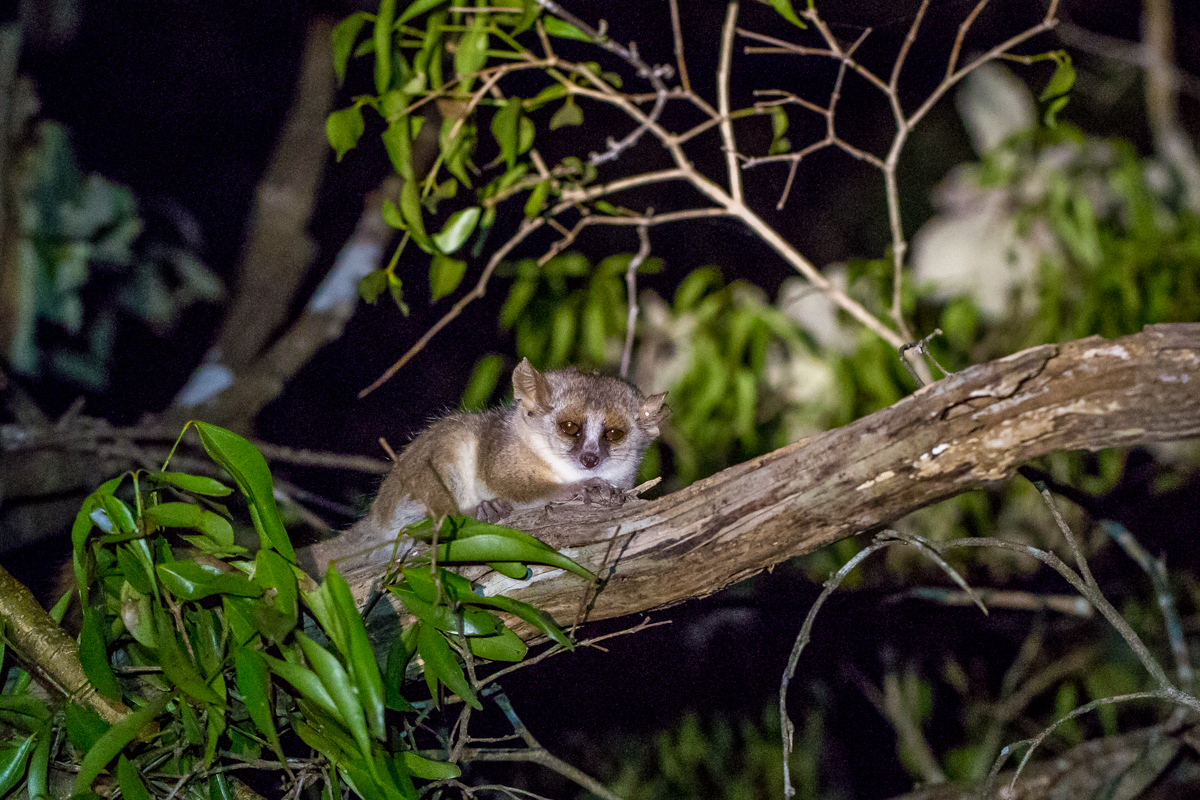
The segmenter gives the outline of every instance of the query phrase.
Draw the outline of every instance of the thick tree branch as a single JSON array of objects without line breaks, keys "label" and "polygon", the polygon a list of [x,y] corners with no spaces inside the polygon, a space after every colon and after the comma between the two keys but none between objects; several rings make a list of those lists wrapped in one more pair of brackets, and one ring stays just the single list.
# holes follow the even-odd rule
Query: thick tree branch
[{"label": "thick tree branch", "polygon": [[[1056,450],[1108,448],[1200,436],[1200,324],[1151,325],[1142,333],[1111,341],[1096,337],[1059,345],[1043,345],[954,374],[877,413],[736,466],[656,501],[630,503],[617,510],[568,506],[522,513],[511,524],[548,541],[599,574],[614,573],[594,603],[591,619],[621,616],[709,594],[780,562],[855,533],[880,526],[937,501],[1009,477],[1022,462]],[[537,567],[532,581],[514,581],[492,573],[478,575],[488,594],[502,592],[534,604],[569,623],[586,588],[576,577]],[[344,537],[312,547],[302,556],[311,567],[336,559],[360,598],[369,593],[392,549],[391,544]],[[384,629],[395,622],[392,612],[378,609],[376,623]]]}]

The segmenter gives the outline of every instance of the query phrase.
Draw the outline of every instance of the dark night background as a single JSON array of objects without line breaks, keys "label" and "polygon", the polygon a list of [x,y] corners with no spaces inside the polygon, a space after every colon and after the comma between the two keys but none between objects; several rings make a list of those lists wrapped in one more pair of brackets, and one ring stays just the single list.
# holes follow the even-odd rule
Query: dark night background
[{"label": "dark night background", "polygon": [[[35,79],[44,117],[67,126],[82,169],[132,187],[153,226],[153,208],[186,208],[204,239],[200,255],[230,286],[254,195],[290,101],[307,19],[317,13],[341,17],[358,7],[341,3],[82,0],[73,36],[32,35],[26,40],[20,69]],[[517,673],[503,682],[525,722],[549,749],[580,764],[590,741],[622,732],[645,735],[673,724],[684,711],[757,717],[772,700],[796,630],[819,588],[787,565],[750,583],[651,616],[674,624],[607,642],[610,651],[566,655]],[[403,443],[429,419],[456,405],[476,359],[487,352],[515,353],[511,337],[500,335],[495,320],[505,290],[497,284],[388,384],[361,402],[354,397],[445,311],[428,303],[416,251],[409,251],[405,285],[412,314],[405,319],[389,302],[360,306],[341,339],[320,351],[256,420],[259,438],[290,446],[379,456],[377,437]],[[993,615],[983,636],[974,610],[937,609],[914,602],[886,604],[878,593],[837,594],[826,609],[800,672],[836,689],[836,712],[829,714],[830,779],[847,782],[858,797],[885,797],[909,789],[911,781],[896,759],[890,726],[852,688],[838,664],[851,663],[872,674],[888,659],[920,662],[934,675],[946,645],[988,664],[1008,664],[1027,631],[1028,617],[1004,611]],[[787,170],[769,166],[745,174],[752,204],[816,265],[882,253],[889,239],[878,175],[830,149],[801,168],[796,189],[782,213],[773,210]],[[189,309],[175,337],[160,339],[134,323],[123,327],[110,389],[87,398],[86,412],[124,425],[165,407],[203,357],[223,312],[209,304]],[[647,284],[665,291],[697,266],[718,264],[726,276],[748,278],[773,295],[790,270],[760,242],[733,223],[706,222],[653,230],[653,246],[667,268]],[[365,192],[377,186],[389,166],[371,124],[358,147],[336,165],[330,152],[311,228],[320,250],[299,303],[311,293],[354,228]],[[974,157],[950,101],[943,101],[912,138],[901,166],[905,223],[911,233],[932,212],[928,193],[954,164]],[[1077,53],[1082,78],[1064,116],[1092,133],[1126,137],[1145,153],[1151,144],[1137,78],[1116,96],[1089,95],[1088,69],[1104,72],[1112,65]],[[918,5],[915,0],[820,3],[822,14],[844,41],[871,25],[867,62],[874,67],[889,63]],[[582,18],[606,18],[616,39],[634,40],[651,63],[673,61],[666,3],[568,2]],[[975,3],[935,0],[903,78],[916,99],[937,82],[954,29]],[[772,57],[749,57],[735,53],[735,108],[751,103],[750,87],[827,82],[829,66]],[[683,3],[691,80],[710,98],[723,2]],[[1137,40],[1141,7],[1135,0],[1065,2],[1060,16],[1095,32]],[[893,133],[877,97],[849,86],[839,121],[847,138],[878,153]],[[993,0],[972,38],[992,43],[1037,21],[1045,4],[1019,0]],[[1177,64],[1187,72],[1200,74],[1200,3],[1175,1]],[[369,479],[282,467],[296,484],[345,500],[371,492]],[[594,260],[637,248],[632,228],[581,237],[577,247]],[[42,384],[29,389],[51,415],[64,410],[77,395],[70,386]],[[607,134],[604,114],[591,108],[576,151],[601,148]],[[339,94],[338,107],[369,83],[367,70],[357,65]],[[746,1],[741,24],[762,30],[771,8]],[[1185,126],[1196,132],[1196,103],[1184,98]],[[1020,71],[1036,88],[1049,77],[1049,69]],[[1061,46],[1051,34],[1035,41],[1025,53]],[[817,121],[789,132],[794,143],[817,132]],[[793,705],[830,701],[796,690]],[[629,625],[630,619],[593,625],[593,634]],[[711,176],[721,174],[710,153],[697,161]],[[622,169],[652,168],[653,154]],[[538,255],[538,241],[520,255]]]}]

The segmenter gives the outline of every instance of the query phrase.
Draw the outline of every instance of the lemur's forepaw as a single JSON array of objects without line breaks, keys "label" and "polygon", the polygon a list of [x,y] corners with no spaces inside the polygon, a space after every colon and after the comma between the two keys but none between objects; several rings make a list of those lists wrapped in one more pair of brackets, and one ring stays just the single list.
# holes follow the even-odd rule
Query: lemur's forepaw
[{"label": "lemur's forepaw", "polygon": [[471,515],[479,520],[491,523],[495,523],[509,516],[513,512],[513,507],[511,503],[502,499],[497,498],[489,500],[485,500],[473,509]]},{"label": "lemur's forepaw", "polygon": [[597,477],[581,481],[577,484],[576,496],[586,504],[595,503],[608,506],[618,506],[624,504],[626,497],[624,490],[610,483],[602,478]]}]

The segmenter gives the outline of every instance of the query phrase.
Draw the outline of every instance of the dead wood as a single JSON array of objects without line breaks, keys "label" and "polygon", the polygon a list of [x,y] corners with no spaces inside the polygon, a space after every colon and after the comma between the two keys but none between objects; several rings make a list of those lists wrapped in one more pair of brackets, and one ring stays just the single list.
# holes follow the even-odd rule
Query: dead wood
[{"label": "dead wood", "polygon": [[[539,537],[611,580],[594,601],[591,620],[640,612],[711,593],[783,561],[858,532],[879,527],[939,500],[1010,477],[1024,461],[1058,450],[1101,449],[1200,436],[1200,324],[1149,325],[1143,332],[1112,341],[1094,337],[1058,345],[1043,345],[953,374],[870,416],[730,468],[685,489],[651,502],[631,502],[618,509],[565,506],[527,512],[513,518],[512,525]],[[477,576],[489,595],[502,592],[545,609],[563,623],[573,621],[590,591],[576,576],[536,567],[531,581],[515,581],[491,572]],[[326,564],[335,559],[360,598],[366,597],[383,571],[392,547],[344,536],[312,547],[301,556],[309,563]],[[396,617],[383,602],[371,620],[384,640]]]}]

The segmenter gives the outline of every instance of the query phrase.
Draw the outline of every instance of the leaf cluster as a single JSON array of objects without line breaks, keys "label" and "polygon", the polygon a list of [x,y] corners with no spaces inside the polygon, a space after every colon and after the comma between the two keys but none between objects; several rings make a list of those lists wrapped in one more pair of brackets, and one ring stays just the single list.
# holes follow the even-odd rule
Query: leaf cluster
[{"label": "leaf cluster", "polygon": [[[422,755],[416,738],[421,719],[440,703],[441,686],[478,709],[477,689],[464,673],[461,659],[520,661],[527,647],[498,614],[518,618],[565,649],[573,643],[548,615],[518,600],[477,595],[472,584],[447,567],[484,562],[512,577],[526,578],[529,563],[557,566],[593,580],[591,574],[531,535],[461,517],[417,525],[411,535],[429,545],[427,555],[400,564],[387,588],[415,618],[393,642],[382,671],[349,585],[332,565],[320,586],[296,566],[294,551],[275,504],[271,475],[261,454],[245,439],[216,425],[192,422],[207,453],[231,477],[238,491],[210,477],[166,470],[128,473],[104,483],[84,501],[72,530],[73,559],[83,611],[78,654],[91,685],[103,696],[134,710],[112,725],[84,705],[69,701],[61,717],[28,693],[28,673],[9,681],[0,697],[0,719],[24,737],[0,754],[0,787],[5,791],[26,779],[32,796],[42,795],[57,725],[63,724],[70,749],[80,758],[74,792],[87,793],[105,770],[112,770],[123,795],[136,799],[179,794],[190,797],[231,797],[230,769],[248,764],[285,773],[287,782],[325,783],[326,795],[341,796],[344,785],[363,798],[416,798],[415,781],[457,778],[459,766]],[[243,503],[258,542],[255,554],[237,543],[234,500]],[[414,701],[404,673],[413,656],[419,656],[430,698]]]}]

